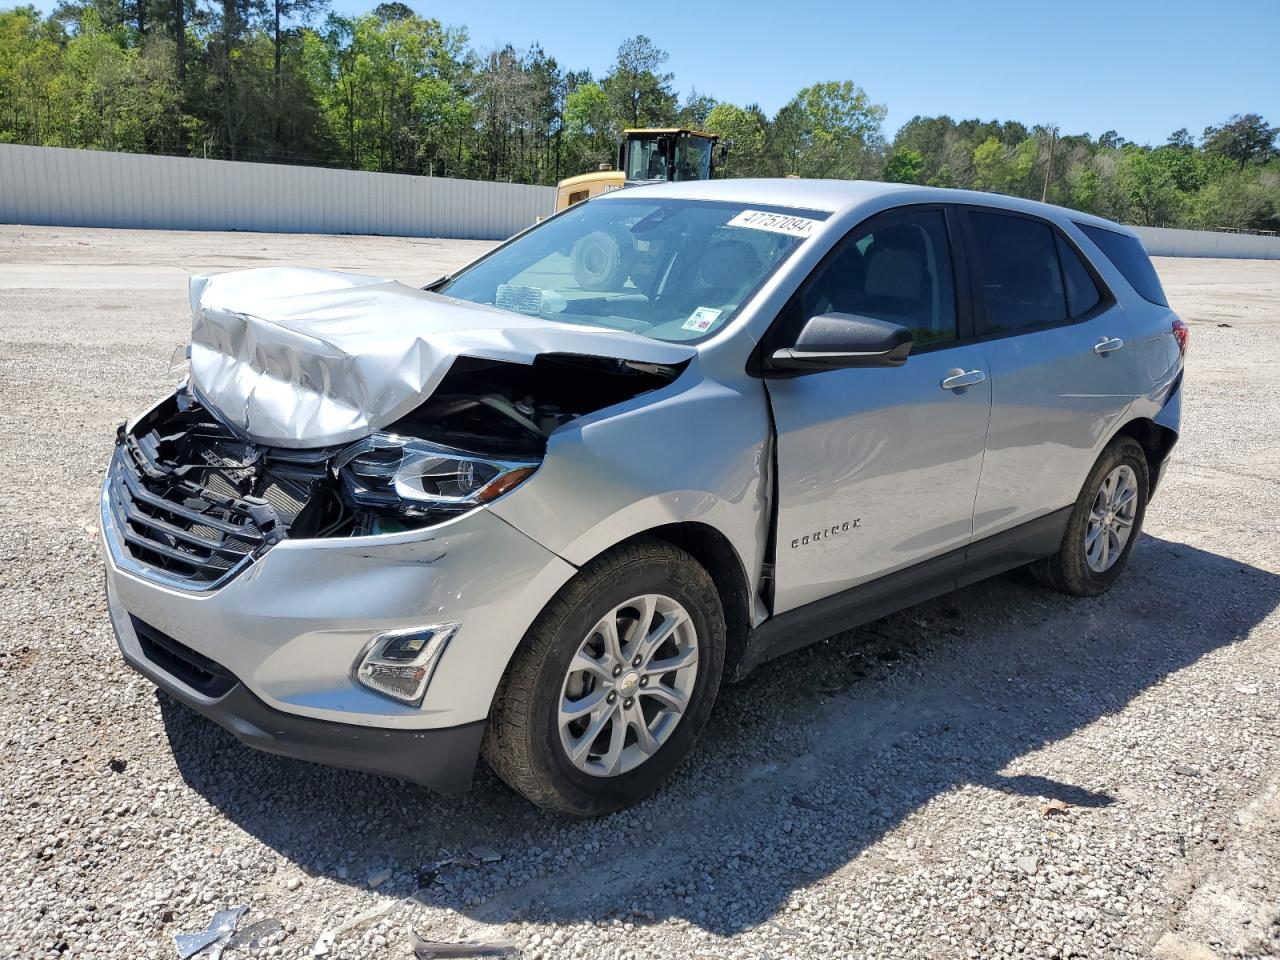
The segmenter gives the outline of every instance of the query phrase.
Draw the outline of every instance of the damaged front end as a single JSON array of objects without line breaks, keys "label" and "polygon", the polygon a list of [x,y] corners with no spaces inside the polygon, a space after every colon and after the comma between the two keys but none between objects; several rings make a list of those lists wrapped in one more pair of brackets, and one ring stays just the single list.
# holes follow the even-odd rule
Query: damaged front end
[{"label": "damaged front end", "polygon": [[259,444],[225,419],[194,387],[186,385],[127,428],[121,426],[104,493],[104,509],[110,512],[117,559],[146,577],[188,590],[215,590],[283,539],[371,536],[430,527],[472,511],[512,491],[540,467],[550,434],[580,417],[668,384],[682,367],[546,353],[528,364],[457,357],[434,393],[402,418],[353,442],[309,449]]}]

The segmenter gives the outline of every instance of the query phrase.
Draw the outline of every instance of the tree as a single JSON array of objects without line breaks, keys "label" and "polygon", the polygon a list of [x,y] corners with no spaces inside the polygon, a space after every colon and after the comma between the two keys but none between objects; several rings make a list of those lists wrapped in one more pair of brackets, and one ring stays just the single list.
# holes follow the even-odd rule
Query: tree
[{"label": "tree", "polygon": [[1259,114],[1233,115],[1226,123],[1219,127],[1210,126],[1204,130],[1203,143],[1206,153],[1235,161],[1242,170],[1248,163],[1265,163],[1274,155],[1276,138],[1280,132],[1280,128],[1270,127]]},{"label": "tree", "polygon": [[217,105],[210,111],[214,135],[221,143],[224,156],[233,160],[238,158],[247,125],[268,114],[263,108],[261,82],[264,78],[253,69],[260,66],[249,45],[254,38],[250,29],[263,13],[263,0],[219,0],[217,12],[207,46],[208,76]]},{"label": "tree", "polygon": [[1121,149],[1129,143],[1114,130],[1108,130],[1099,137],[1098,142],[1098,146],[1103,149]]},{"label": "tree", "polygon": [[614,66],[600,85],[608,97],[614,113],[621,126],[629,127],[658,126],[674,122],[676,111],[676,96],[672,90],[673,74],[660,72],[669,55],[654,45],[646,35],[639,35],[624,42],[619,48]]},{"label": "tree", "polygon": [[[283,84],[282,68],[283,50],[282,24],[291,19],[308,20],[326,6],[329,0],[271,0],[273,23],[272,41],[273,47],[272,107],[273,139],[277,150],[283,147],[284,103],[281,96]],[[404,10],[411,17],[412,13],[403,3],[379,4],[374,14],[381,19],[385,17],[404,19],[399,13]]]},{"label": "tree", "polygon": [[477,80],[475,99],[482,140],[481,153],[486,158],[488,179],[496,180],[512,166],[511,152],[513,141],[520,141],[518,148],[522,155],[524,134],[536,123],[535,89],[532,77],[526,73],[517,53],[510,45],[489,54]]},{"label": "tree", "polygon": [[1254,175],[1243,170],[1234,169],[1212,179],[1192,199],[1191,225],[1204,229],[1218,229],[1224,227],[1239,229],[1275,229],[1280,218],[1280,170]]},{"label": "tree", "polygon": [[879,164],[883,141],[880,129],[886,111],[883,106],[871,103],[865,92],[850,81],[818,83],[801,90],[775,117],[770,129],[770,153],[781,172],[810,177],[853,178],[866,175]]},{"label": "tree", "polygon": [[565,100],[567,89],[567,80],[555,59],[548,54],[537,44],[525,54],[524,68],[529,76],[532,87],[533,126],[530,133],[539,155],[534,163],[523,176],[532,182],[561,179]]},{"label": "tree", "polygon": [[956,125],[950,116],[926,117],[916,115],[900,128],[893,141],[893,150],[912,150],[921,157],[923,165],[920,182],[931,182],[939,176],[942,167],[948,165],[947,150],[948,142],[957,139]]},{"label": "tree", "polygon": [[924,175],[924,159],[920,152],[909,147],[900,147],[893,152],[886,162],[882,177],[885,181],[912,184],[921,183]]},{"label": "tree", "polygon": [[719,175],[725,177],[752,177],[769,175],[770,171],[765,153],[767,129],[770,122],[757,105],[753,104],[745,108],[726,103],[718,103],[709,113],[704,125],[705,131],[717,134],[726,151],[725,159],[718,167]]},{"label": "tree", "polygon": [[682,102],[679,109],[677,119],[680,126],[697,130],[705,129],[709,116],[717,104],[716,98],[703,94],[699,94],[696,88],[690,91],[689,97]]},{"label": "tree", "polygon": [[989,191],[999,191],[1004,189],[1009,179],[1009,161],[1007,148],[995,137],[988,137],[973,151],[973,165],[975,177],[975,187],[980,190]]},{"label": "tree", "polygon": [[608,95],[600,85],[592,82],[580,82],[566,97],[564,112],[564,124],[570,162],[568,171],[584,172],[601,164],[615,162],[615,143],[620,131],[614,119]]},{"label": "tree", "polygon": [[64,55],[66,39],[64,26],[55,20],[43,22],[34,7],[19,7],[8,11],[0,11],[0,140],[38,145],[53,142],[61,121],[55,114],[54,98],[65,70]]},{"label": "tree", "polygon": [[1164,226],[1174,222],[1184,206],[1184,197],[1169,166],[1152,152],[1130,146],[1124,151],[1117,173],[1117,182],[1129,204],[1129,215],[1144,226]]}]

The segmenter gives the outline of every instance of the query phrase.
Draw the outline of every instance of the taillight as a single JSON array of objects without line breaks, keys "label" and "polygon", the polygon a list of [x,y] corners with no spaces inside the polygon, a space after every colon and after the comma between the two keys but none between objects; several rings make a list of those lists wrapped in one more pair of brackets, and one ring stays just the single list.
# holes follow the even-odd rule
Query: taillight
[{"label": "taillight", "polygon": [[1172,322],[1172,334],[1178,345],[1180,354],[1185,357],[1189,339],[1189,329],[1186,323],[1177,317]]}]

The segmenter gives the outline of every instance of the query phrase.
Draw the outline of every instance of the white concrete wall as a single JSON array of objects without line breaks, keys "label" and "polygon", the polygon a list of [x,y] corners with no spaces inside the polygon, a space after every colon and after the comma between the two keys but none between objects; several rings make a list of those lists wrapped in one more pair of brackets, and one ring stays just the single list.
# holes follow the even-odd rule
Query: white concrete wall
[{"label": "white concrete wall", "polygon": [[1280,259],[1280,237],[1153,227],[1132,227],[1141,238],[1148,253],[1153,256],[1225,258],[1236,259]]},{"label": "white concrete wall", "polygon": [[506,238],[553,211],[555,190],[548,187],[268,164],[235,162],[0,144],[0,222],[16,224],[409,236],[494,240]]}]

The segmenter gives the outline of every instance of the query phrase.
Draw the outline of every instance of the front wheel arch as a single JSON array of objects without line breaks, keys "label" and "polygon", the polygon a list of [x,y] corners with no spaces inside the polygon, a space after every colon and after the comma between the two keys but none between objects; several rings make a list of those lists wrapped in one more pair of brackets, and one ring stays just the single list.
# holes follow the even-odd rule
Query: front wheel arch
[{"label": "front wheel arch", "polygon": [[[539,614],[508,665],[492,705],[481,746],[482,755],[501,779],[534,803],[550,811],[575,816],[595,816],[614,812],[654,792],[669,778],[693,748],[711,712],[724,671],[724,618],[718,595],[705,569],[688,553],[654,537],[638,537],[619,544],[584,565]],[[597,617],[596,603],[624,600],[633,590],[666,594],[693,615],[699,648],[698,673],[673,732],[647,759],[632,769],[595,776],[573,767],[578,757],[567,758],[555,718],[556,702],[563,694],[565,669],[574,670],[582,654],[572,655],[583,632]],[[608,700],[614,711],[641,701],[631,686],[604,687],[612,691]],[[635,681],[625,676],[629,651],[620,662],[615,651],[613,679],[602,673],[606,684]]]},{"label": "front wheel arch", "polygon": [[639,533],[623,542],[641,538],[657,539],[671,544],[689,553],[711,576],[719,595],[726,623],[726,652],[725,675],[731,677],[745,649],[751,626],[752,597],[744,564],[736,549],[725,535],[711,525],[694,521],[687,521],[658,526]]}]

